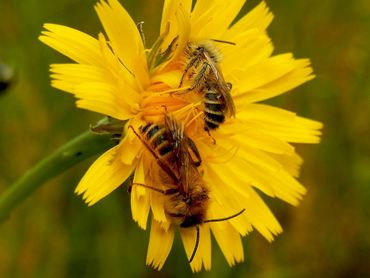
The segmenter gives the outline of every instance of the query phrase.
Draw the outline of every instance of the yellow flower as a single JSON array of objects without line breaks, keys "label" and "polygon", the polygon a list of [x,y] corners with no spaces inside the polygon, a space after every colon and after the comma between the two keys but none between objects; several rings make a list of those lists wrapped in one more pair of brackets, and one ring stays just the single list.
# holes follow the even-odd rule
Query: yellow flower
[{"label": "yellow flower", "polygon": [[[267,105],[255,103],[284,93],[313,78],[309,59],[294,59],[291,53],[272,56],[273,47],[265,30],[272,20],[272,15],[263,2],[234,24],[231,24],[246,0],[223,1],[219,0],[198,0],[192,9],[192,0],[165,0],[161,25],[161,36],[151,49],[145,49],[136,25],[117,0],[97,3],[96,10],[105,30],[108,40],[102,33],[96,39],[76,30],[60,25],[46,24],[40,40],[77,63],[51,65],[52,86],[75,95],[78,107],[97,112],[127,122],[119,144],[98,158],[83,177],[76,190],[89,205],[93,205],[117,188],[134,172],[134,182],[163,189],[156,175],[159,165],[139,139],[127,126],[131,125],[136,130],[146,122],[163,123],[163,115],[170,112],[179,123],[185,125],[186,133],[195,143],[202,159],[203,182],[208,191],[209,202],[206,213],[206,219],[218,219],[232,216],[244,209],[244,213],[225,221],[199,224],[200,236],[199,246],[191,265],[193,271],[211,268],[211,232],[230,266],[244,260],[241,238],[254,229],[258,230],[269,242],[283,229],[255,190],[256,188],[270,197],[276,197],[292,205],[297,205],[306,189],[296,180],[302,160],[290,143],[319,143],[321,123],[300,117],[294,113]],[[189,44],[208,44],[217,54],[220,69],[226,81],[232,84],[231,94],[235,105],[235,117],[230,117],[216,129],[205,133],[202,98],[199,93],[187,92],[189,81],[185,81],[184,88],[178,88],[188,61],[185,50]],[[133,219],[145,230],[150,210],[152,214],[151,232],[146,263],[161,269],[170,251],[178,224],[167,214],[165,207],[170,201],[170,197],[143,186],[132,186],[131,207]],[[196,228],[179,228],[187,256],[191,258],[196,240]]]}]

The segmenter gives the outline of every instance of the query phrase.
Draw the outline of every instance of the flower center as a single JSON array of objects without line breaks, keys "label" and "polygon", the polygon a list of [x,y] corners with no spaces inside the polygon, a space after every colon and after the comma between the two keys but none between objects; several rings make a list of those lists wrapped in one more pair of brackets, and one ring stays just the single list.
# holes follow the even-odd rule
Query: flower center
[{"label": "flower center", "polygon": [[198,111],[200,111],[199,107],[201,104],[201,99],[199,94],[187,91],[186,88],[172,88],[163,82],[155,82],[149,86],[144,93],[142,99],[140,106],[142,110],[142,114],[143,120],[155,122],[162,121],[163,115],[168,113],[173,114],[178,120],[189,121],[189,117]]}]

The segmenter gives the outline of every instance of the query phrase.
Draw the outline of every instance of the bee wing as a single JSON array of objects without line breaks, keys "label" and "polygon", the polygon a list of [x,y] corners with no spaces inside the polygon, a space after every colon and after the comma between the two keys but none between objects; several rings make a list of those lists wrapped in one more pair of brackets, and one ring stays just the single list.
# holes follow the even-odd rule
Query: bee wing
[{"label": "bee wing", "polygon": [[214,75],[215,80],[220,92],[225,102],[226,112],[227,116],[235,116],[235,107],[234,102],[230,93],[231,89],[231,86],[227,85],[230,84],[226,82],[222,73],[222,71],[217,63],[215,63],[213,59],[209,56],[207,52],[204,52],[204,56]]},{"label": "bee wing", "polygon": [[212,59],[208,53],[209,52],[204,51],[203,53],[204,57],[207,62],[208,66],[211,68],[211,72],[214,74],[215,78],[219,81],[224,81],[224,79],[221,71],[216,62]]},{"label": "bee wing", "polygon": [[226,90],[223,89],[223,87],[220,91],[225,101],[225,108],[226,116],[231,117],[229,116],[235,117],[235,105],[232,97],[230,93],[231,89],[230,87],[226,85]]},{"label": "bee wing", "polygon": [[165,127],[168,132],[169,132],[170,136],[171,143],[176,149],[176,146],[180,144],[180,143],[184,138],[184,125],[179,125],[176,121],[172,115],[165,115],[165,119],[164,117],[165,123]]},{"label": "bee wing", "polygon": [[189,156],[187,148],[187,141],[184,132],[184,124],[179,125],[176,121],[172,115],[165,115],[165,125],[168,131],[169,131],[171,143],[173,147],[174,162],[179,173],[179,192],[186,193],[188,189],[188,185],[189,181],[188,174]]}]

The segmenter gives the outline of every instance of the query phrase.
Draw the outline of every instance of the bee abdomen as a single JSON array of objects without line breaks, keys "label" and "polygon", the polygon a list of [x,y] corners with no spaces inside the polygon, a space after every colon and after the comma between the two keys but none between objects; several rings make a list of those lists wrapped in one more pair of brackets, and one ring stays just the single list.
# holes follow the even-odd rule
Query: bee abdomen
[{"label": "bee abdomen", "polygon": [[217,115],[206,113],[205,114],[205,130],[210,130],[218,128],[220,124],[224,122],[225,118],[225,116],[223,115]]},{"label": "bee abdomen", "polygon": [[210,114],[217,115],[224,115],[223,109],[223,105],[221,104],[209,104],[205,103],[204,108],[205,112]]},{"label": "bee abdomen", "polygon": [[147,125],[141,127],[140,130],[146,138],[148,142],[153,148],[160,156],[164,156],[172,151],[172,146],[169,142],[167,138],[166,129],[162,126],[150,123],[145,124]]},{"label": "bee abdomen", "polygon": [[215,129],[219,127],[219,125],[225,121],[225,117],[224,112],[225,106],[223,102],[222,101],[222,97],[216,92],[212,90],[208,90],[204,95],[204,110],[205,126],[205,130]]}]

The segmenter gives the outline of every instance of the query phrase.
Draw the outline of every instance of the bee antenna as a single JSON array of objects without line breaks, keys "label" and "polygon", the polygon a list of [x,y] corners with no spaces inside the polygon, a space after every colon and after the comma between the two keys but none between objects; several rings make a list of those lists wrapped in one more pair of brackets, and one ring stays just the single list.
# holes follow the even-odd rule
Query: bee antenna
[{"label": "bee antenna", "polygon": [[210,39],[215,42],[228,44],[232,45],[236,45],[236,43],[228,41],[215,39]]},{"label": "bee antenna", "polygon": [[129,125],[128,128],[130,128],[139,139],[142,138],[140,136],[136,131],[132,125]]},{"label": "bee antenna", "polygon": [[228,217],[216,219],[211,219],[203,221],[203,223],[215,222],[219,222],[228,220],[238,216],[244,212],[245,210],[246,209],[242,209],[242,210],[235,214]]},{"label": "bee antenna", "polygon": [[188,262],[190,263],[192,262],[194,258],[199,245],[200,234],[199,227],[200,226],[196,226],[196,240],[194,248],[190,258]]}]

